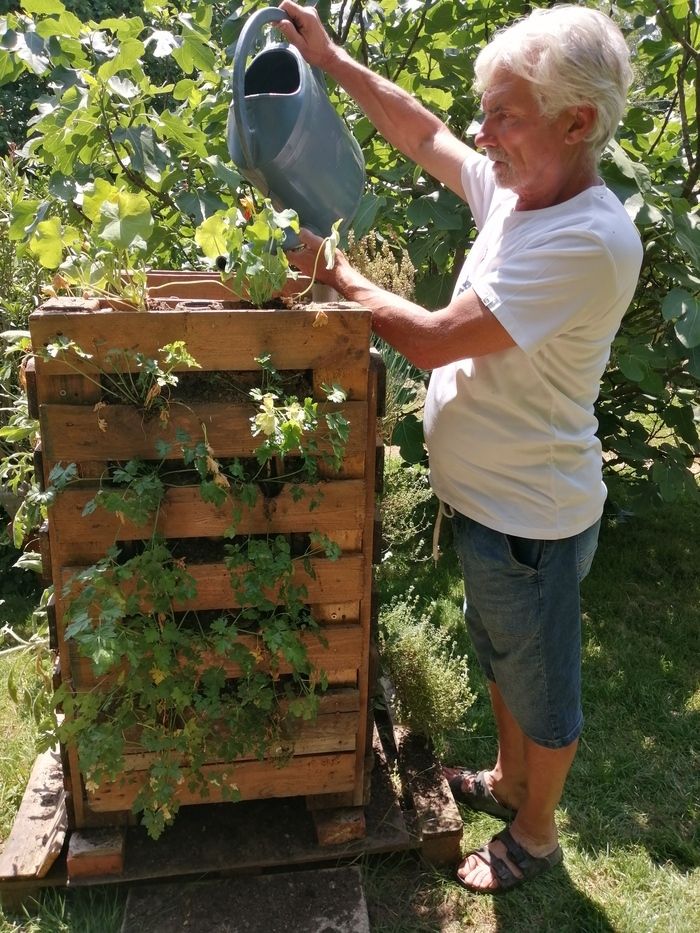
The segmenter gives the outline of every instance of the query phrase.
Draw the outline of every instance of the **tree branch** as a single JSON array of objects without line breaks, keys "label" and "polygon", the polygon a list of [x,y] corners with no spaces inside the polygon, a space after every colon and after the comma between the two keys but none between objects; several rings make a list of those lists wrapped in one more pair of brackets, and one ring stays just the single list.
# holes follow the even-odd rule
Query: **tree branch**
[{"label": "tree branch", "polygon": [[679,43],[690,56],[696,61],[700,60],[700,51],[694,48],[692,44],[677,30],[673,21],[664,8],[662,3],[657,0],[655,4],[657,12],[675,41]]},{"label": "tree branch", "polygon": [[422,8],[418,23],[408,47],[394,73],[391,79],[395,83],[404,68],[423,28],[428,11],[431,6],[430,0],[426,0]]}]

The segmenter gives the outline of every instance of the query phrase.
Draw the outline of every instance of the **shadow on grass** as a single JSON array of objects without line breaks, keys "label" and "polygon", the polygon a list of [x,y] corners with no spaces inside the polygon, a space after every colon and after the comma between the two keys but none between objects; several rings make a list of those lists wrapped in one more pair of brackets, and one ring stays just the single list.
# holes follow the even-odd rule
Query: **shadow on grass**
[{"label": "shadow on grass", "polygon": [[532,933],[536,931],[556,931],[562,933],[611,933],[615,930],[600,907],[573,885],[565,866],[559,866],[525,888],[496,896],[471,894],[462,889],[454,880],[453,870],[449,868],[439,871],[425,865],[417,855],[398,855],[368,860],[364,867],[364,884],[372,933],[460,933],[471,930],[477,933]]},{"label": "shadow on grass", "polygon": [[[501,933],[532,933],[536,931],[554,931],[564,933],[615,933],[615,929],[600,906],[587,897],[572,881],[564,864],[548,872],[547,876],[530,883],[527,888],[516,889],[506,894],[497,895],[492,898],[494,922],[494,931]],[[473,895],[480,898],[484,895]]]},{"label": "shadow on grass", "polygon": [[605,525],[594,567],[584,586],[584,705],[586,720],[581,746],[568,783],[565,798],[570,825],[585,850],[600,852],[611,846],[641,846],[656,863],[672,862],[681,872],[700,866],[700,580],[697,542],[700,537],[700,505],[688,503],[640,519]]}]

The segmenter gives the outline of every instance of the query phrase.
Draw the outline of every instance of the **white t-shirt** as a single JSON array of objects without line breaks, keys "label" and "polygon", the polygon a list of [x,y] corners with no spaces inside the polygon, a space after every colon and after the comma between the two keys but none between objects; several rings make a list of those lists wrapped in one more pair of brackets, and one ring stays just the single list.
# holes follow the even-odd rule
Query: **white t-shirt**
[{"label": "white t-shirt", "polygon": [[532,538],[559,539],[580,533],[600,518],[606,493],[601,474],[601,448],[593,409],[614,336],[635,291],[643,250],[636,229],[617,198],[604,186],[591,187],[562,204],[540,210],[515,211],[516,195],[511,190],[495,187],[489,159],[475,152],[464,162],[462,182],[479,233],[458,278],[454,296],[471,287],[509,333],[517,346],[478,358],[461,360],[433,370],[425,406],[424,422],[433,490],[441,500],[480,523],[503,533]]}]

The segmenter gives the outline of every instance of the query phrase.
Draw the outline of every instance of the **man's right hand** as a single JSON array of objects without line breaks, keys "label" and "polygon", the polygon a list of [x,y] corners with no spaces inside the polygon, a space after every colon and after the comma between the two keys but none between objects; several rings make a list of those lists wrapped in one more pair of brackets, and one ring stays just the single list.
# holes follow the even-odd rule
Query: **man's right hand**
[{"label": "man's right hand", "polygon": [[290,0],[282,0],[278,7],[288,15],[289,19],[281,21],[275,24],[289,43],[296,47],[307,62],[311,65],[325,70],[333,57],[335,48],[322,24],[315,8],[305,8]]}]

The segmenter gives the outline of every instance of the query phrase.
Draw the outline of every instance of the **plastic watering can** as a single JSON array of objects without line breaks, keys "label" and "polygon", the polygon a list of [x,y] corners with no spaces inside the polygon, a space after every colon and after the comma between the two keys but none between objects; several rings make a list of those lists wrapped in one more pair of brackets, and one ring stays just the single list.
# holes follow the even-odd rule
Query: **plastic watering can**
[{"label": "plastic watering can", "polygon": [[[322,236],[330,235],[332,224],[342,218],[342,231],[346,230],[358,208],[365,182],[364,161],[360,147],[328,99],[322,73],[308,65],[296,48],[283,42],[269,44],[258,53],[247,68],[247,60],[264,24],[289,18],[285,12],[277,8],[264,8],[254,13],[243,28],[235,48],[232,84],[233,99],[229,110],[227,138],[231,159],[246,179],[271,200],[277,209],[290,208],[296,211],[302,224]],[[288,237],[284,245],[292,245]]]}]

